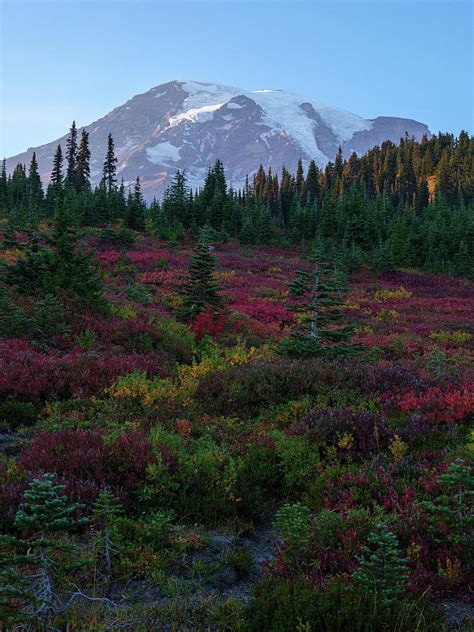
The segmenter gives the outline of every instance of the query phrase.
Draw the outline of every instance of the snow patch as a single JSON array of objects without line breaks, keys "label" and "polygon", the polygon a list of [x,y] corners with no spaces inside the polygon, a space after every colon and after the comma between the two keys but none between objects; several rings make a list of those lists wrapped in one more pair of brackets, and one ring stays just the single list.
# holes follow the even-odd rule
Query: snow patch
[{"label": "snow patch", "polygon": [[202,123],[212,119],[215,111],[222,107],[225,103],[218,103],[190,109],[173,117],[170,117],[169,123],[169,127],[173,127],[184,121],[189,121],[193,123]]},{"label": "snow patch", "polygon": [[176,163],[181,157],[179,148],[173,145],[168,141],[156,144],[154,147],[146,147],[146,153],[148,160],[154,164],[159,164],[165,166],[174,166],[173,163]]},{"label": "snow patch", "polygon": [[326,125],[330,127],[340,143],[351,138],[355,132],[371,129],[373,123],[354,114],[299,95],[280,90],[263,89],[249,92],[232,87],[208,83],[191,81],[182,81],[181,88],[187,94],[178,113],[169,120],[169,127],[173,127],[183,122],[201,123],[211,120],[214,116],[215,111],[223,107],[233,109],[244,107],[234,102],[229,103],[230,99],[242,95],[254,101],[263,111],[262,123],[270,127],[273,133],[282,133],[292,139],[298,147],[305,162],[314,159],[320,164],[325,164],[328,158],[318,147],[316,139],[317,125],[301,107],[301,103],[310,103]]},{"label": "snow patch", "polygon": [[184,121],[198,122],[200,123],[212,119],[214,112],[221,107],[228,101],[242,92],[233,87],[214,84],[191,81],[183,81],[181,85],[182,90],[188,94],[184,100],[179,111],[175,116],[170,118],[169,127],[173,127]]}]

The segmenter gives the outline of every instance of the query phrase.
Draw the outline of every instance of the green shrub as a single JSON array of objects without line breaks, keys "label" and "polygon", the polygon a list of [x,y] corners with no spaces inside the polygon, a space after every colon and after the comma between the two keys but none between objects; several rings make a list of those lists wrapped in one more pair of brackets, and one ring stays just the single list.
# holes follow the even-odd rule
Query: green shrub
[{"label": "green shrub", "polygon": [[280,465],[283,476],[282,484],[283,488],[283,493],[288,496],[294,496],[301,490],[305,488],[307,481],[311,479],[315,472],[315,467],[319,460],[319,452],[317,444],[311,442],[303,438],[296,436],[288,436],[280,430],[274,430],[269,434],[275,445],[275,451],[280,461]]},{"label": "green shrub", "polygon": [[344,373],[341,367],[335,364],[312,360],[300,361],[274,360],[270,362],[259,362],[244,364],[209,374],[199,381],[196,397],[203,409],[208,413],[243,416],[249,417],[268,410],[268,406],[298,399],[307,395],[315,397],[321,394],[327,394],[334,390],[334,385],[342,382]]},{"label": "green shrub", "polygon": [[254,517],[265,510],[275,499],[281,497],[282,474],[279,460],[274,450],[270,447],[252,445],[240,460],[237,481],[237,495],[241,499],[240,508],[243,514],[250,517]]},{"label": "green shrub", "polygon": [[248,576],[252,570],[253,560],[252,554],[250,549],[243,547],[236,548],[232,548],[223,554],[222,562],[233,569],[240,580]]},{"label": "green shrub", "polygon": [[312,512],[305,506],[299,502],[292,504],[286,504],[276,513],[276,528],[278,533],[288,546],[290,552],[305,552],[310,541],[311,529],[313,518]]},{"label": "green shrub", "polygon": [[195,341],[194,334],[187,325],[172,318],[167,319],[156,324],[159,330],[159,338],[164,350],[172,356],[179,362],[190,363],[193,357],[195,349]]},{"label": "green shrub", "polygon": [[156,543],[155,546],[164,546],[169,543],[172,534],[174,530],[174,526],[173,522],[175,517],[174,511],[170,510],[156,510],[149,515],[148,520],[148,528],[151,536]]},{"label": "green shrub", "polygon": [[126,289],[126,294],[129,299],[137,302],[143,305],[147,305],[153,302],[153,297],[150,291],[143,285],[136,283],[138,284],[128,285]]},{"label": "green shrub", "polygon": [[9,428],[13,429],[21,425],[30,425],[34,423],[36,419],[36,410],[34,404],[31,402],[21,402],[12,397],[0,403],[0,420],[6,423]]},{"label": "green shrub", "polygon": [[353,579],[361,588],[369,599],[375,603],[381,609],[395,606],[407,587],[408,574],[405,562],[401,559],[396,536],[387,530],[384,524],[380,524],[377,532],[371,533],[368,538],[368,546],[363,547],[361,556],[357,556],[359,567],[353,574]]},{"label": "green shrub", "polygon": [[249,603],[245,609],[243,631],[248,632],[307,632],[414,632],[433,632],[445,629],[438,612],[425,600],[412,601],[407,597],[394,608],[381,610],[369,601],[343,578],[336,578],[329,581],[324,587],[318,588],[301,580],[275,579],[270,577],[262,579],[254,585]]},{"label": "green shrub", "polygon": [[86,350],[91,349],[95,345],[97,340],[97,336],[96,332],[92,330],[87,329],[82,331],[78,334],[76,338],[76,342],[81,349]]}]

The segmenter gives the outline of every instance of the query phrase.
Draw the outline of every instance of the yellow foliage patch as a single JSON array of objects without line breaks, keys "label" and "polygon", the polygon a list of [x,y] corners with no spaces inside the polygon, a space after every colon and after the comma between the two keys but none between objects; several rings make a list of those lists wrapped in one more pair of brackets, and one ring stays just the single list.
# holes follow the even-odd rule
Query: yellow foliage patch
[{"label": "yellow foliage patch", "polygon": [[272,352],[268,344],[258,348],[254,347],[248,348],[240,342],[233,347],[221,350],[217,346],[212,348],[204,357],[199,360],[194,359],[192,364],[182,364],[177,367],[176,379],[164,378],[148,378],[145,372],[134,371],[128,375],[118,378],[112,386],[106,389],[106,393],[117,399],[124,398],[140,399],[145,405],[151,405],[160,402],[166,404],[179,403],[186,406],[194,394],[200,379],[209,373],[254,360],[260,360],[270,356]]},{"label": "yellow foliage patch", "polygon": [[376,290],[374,293],[374,300],[377,302],[386,302],[396,300],[401,300],[409,298],[412,296],[412,293],[401,286],[400,288],[396,289],[391,289],[385,288]]},{"label": "yellow foliage patch", "polygon": [[461,331],[459,330],[454,331],[446,331],[432,332],[429,338],[439,344],[447,344],[462,345],[469,341],[472,337],[470,333]]}]

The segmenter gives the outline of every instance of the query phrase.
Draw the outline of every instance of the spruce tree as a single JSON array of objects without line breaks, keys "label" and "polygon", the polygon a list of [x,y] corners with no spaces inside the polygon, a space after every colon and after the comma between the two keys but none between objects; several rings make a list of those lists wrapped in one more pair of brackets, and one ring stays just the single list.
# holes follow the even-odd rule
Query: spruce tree
[{"label": "spruce tree", "polygon": [[209,250],[209,245],[205,243],[199,243],[195,249],[188,271],[188,278],[181,291],[183,296],[183,302],[180,311],[181,316],[185,319],[191,320],[199,314],[210,308],[216,310],[222,306],[222,299],[218,293],[219,287],[215,279],[215,274],[216,260]]},{"label": "spruce tree", "polygon": [[114,143],[111,132],[108,136],[107,147],[107,151],[105,160],[103,166],[103,176],[102,180],[106,191],[110,194],[115,190],[116,184],[116,169],[117,159],[115,155],[114,147]]},{"label": "spruce tree", "polygon": [[2,214],[7,210],[8,192],[7,185],[8,179],[7,181],[6,164],[6,159],[4,158],[2,162],[2,167],[0,171],[0,213]]},{"label": "spruce tree", "polygon": [[50,182],[47,188],[46,201],[46,207],[48,212],[52,214],[57,210],[58,205],[62,204],[64,191],[63,159],[62,149],[60,144],[58,144],[53,159],[53,166],[50,178]]},{"label": "spruce tree", "polygon": [[83,129],[81,135],[81,140],[77,156],[76,166],[77,172],[76,179],[77,191],[81,193],[89,190],[90,186],[90,161],[91,153],[89,147],[89,135],[87,131]]},{"label": "spruce tree", "polygon": [[54,474],[44,474],[41,478],[33,480],[28,489],[24,494],[23,501],[15,517],[14,525],[20,531],[29,534],[28,543],[29,551],[38,567],[38,587],[35,593],[38,604],[37,615],[47,618],[54,609],[57,598],[54,591],[54,578],[58,571],[66,565],[73,562],[74,547],[70,545],[59,542],[55,536],[59,533],[71,530],[84,523],[86,519],[76,519],[75,515],[82,505],[75,503],[70,503],[63,493],[65,486],[54,483]]},{"label": "spruce tree", "polygon": [[251,218],[247,217],[243,222],[242,228],[239,235],[239,242],[244,245],[255,245],[258,240],[258,234],[254,224]]},{"label": "spruce tree", "polygon": [[66,154],[66,173],[65,182],[67,187],[75,190],[77,181],[77,130],[75,121],[73,121],[67,141],[66,146],[67,147]]},{"label": "spruce tree", "polygon": [[353,355],[357,349],[350,341],[355,329],[354,324],[340,324],[343,314],[341,310],[343,293],[345,289],[342,280],[342,276],[324,261],[320,251],[316,250],[312,256],[313,271],[298,270],[295,279],[289,285],[290,296],[296,301],[288,308],[298,315],[298,322],[290,337],[283,340],[280,345],[280,352],[285,355],[296,356],[321,356],[333,357],[343,355]]},{"label": "spruce tree", "polygon": [[9,535],[0,535],[0,622],[5,625],[24,623],[29,617],[25,613],[26,606],[35,602],[35,597],[29,581],[22,574],[22,568],[35,566],[37,559],[29,548],[28,541]]},{"label": "spruce tree", "polygon": [[28,199],[29,211],[31,215],[38,213],[43,200],[43,192],[41,180],[38,170],[38,165],[35,152],[33,152],[32,158],[30,163],[28,175]]},{"label": "spruce tree", "polygon": [[60,144],[58,144],[55,153],[53,161],[53,168],[51,174],[51,182],[53,186],[57,188],[61,186],[63,182],[63,160],[62,149]]},{"label": "spruce tree", "polygon": [[367,597],[375,602],[379,608],[394,607],[399,599],[406,590],[408,577],[407,566],[401,558],[396,535],[386,530],[385,525],[379,524],[377,532],[371,533],[368,537],[368,546],[363,546],[362,555],[357,557],[359,566],[352,576],[355,582],[361,586]]},{"label": "spruce tree", "polygon": [[111,527],[115,519],[123,513],[118,497],[113,496],[109,490],[103,490],[99,495],[92,508],[92,520],[99,528],[99,532],[96,539],[96,543],[102,548],[102,560],[105,572],[105,576],[108,580],[112,575],[112,560],[113,554],[117,552],[113,540]]},{"label": "spruce tree", "polygon": [[134,187],[134,193],[129,192],[125,214],[125,218],[124,222],[126,227],[130,229],[139,231],[143,230],[145,226],[144,215],[145,206],[141,192],[141,187],[139,178],[137,177]]},{"label": "spruce tree", "polygon": [[165,192],[162,205],[163,211],[167,218],[168,224],[172,224],[175,220],[181,222],[185,227],[189,228],[191,220],[189,209],[190,204],[189,193],[186,183],[186,175],[178,169],[169,187]]},{"label": "spruce tree", "polygon": [[297,193],[299,197],[301,197],[304,189],[304,183],[305,185],[304,176],[302,162],[301,158],[298,160],[297,167],[295,183]]},{"label": "spruce tree", "polygon": [[258,229],[258,233],[259,243],[264,244],[269,244],[272,238],[272,223],[271,216],[268,210],[266,208],[262,210],[259,218]]},{"label": "spruce tree", "polygon": [[385,241],[385,242],[379,244],[379,246],[374,250],[373,255],[373,264],[376,271],[384,273],[391,272],[395,271],[395,267],[391,248],[389,242]]},{"label": "spruce tree", "polygon": [[52,252],[48,258],[48,274],[45,280],[44,290],[56,292],[60,289],[67,290],[75,297],[78,307],[85,307],[100,310],[106,309],[106,302],[103,295],[103,284],[95,269],[92,258],[92,253],[88,253],[79,248],[77,242],[77,235],[73,225],[71,215],[68,209],[63,206],[58,209],[55,218],[52,239]]}]

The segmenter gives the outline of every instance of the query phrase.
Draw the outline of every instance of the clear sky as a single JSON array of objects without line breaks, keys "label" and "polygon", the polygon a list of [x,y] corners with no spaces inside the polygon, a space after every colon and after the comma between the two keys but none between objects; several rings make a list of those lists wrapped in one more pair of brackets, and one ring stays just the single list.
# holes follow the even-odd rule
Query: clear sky
[{"label": "clear sky", "polygon": [[365,116],[390,115],[412,118],[427,123],[432,131],[473,131],[473,6],[470,0],[395,0],[352,1],[287,0],[195,1],[127,0],[1,0],[1,113],[0,156],[9,156],[64,135],[73,119],[80,125],[87,125],[138,93],[173,79],[192,79],[232,85],[247,89],[276,88],[296,92]]}]

